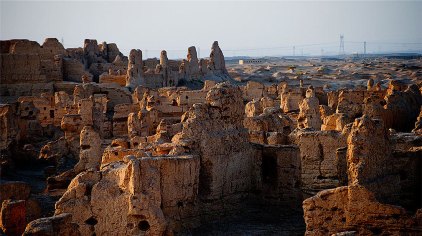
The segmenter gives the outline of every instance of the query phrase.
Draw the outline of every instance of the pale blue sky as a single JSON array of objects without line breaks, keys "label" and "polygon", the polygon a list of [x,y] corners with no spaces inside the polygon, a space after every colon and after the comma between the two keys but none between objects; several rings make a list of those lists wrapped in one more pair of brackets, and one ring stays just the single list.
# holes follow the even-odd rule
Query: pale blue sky
[{"label": "pale blue sky", "polygon": [[0,39],[27,38],[42,43],[45,37],[55,37],[64,40],[65,47],[82,47],[84,38],[94,38],[101,42],[115,42],[125,55],[132,48],[141,48],[148,57],[160,56],[158,50],[167,49],[170,57],[184,56],[189,46],[196,46],[200,48],[201,57],[206,56],[213,41],[217,39],[226,56],[241,55],[291,55],[296,44],[296,55],[305,54],[334,54],[339,52],[339,35],[344,34],[346,52],[361,52],[363,48],[363,41],[367,41],[367,52],[386,51],[405,51],[411,49],[422,51],[422,1],[386,1],[364,2],[332,1],[302,1],[298,2],[280,1],[264,2],[260,1],[212,2],[181,2],[177,1],[159,2],[132,1],[128,2],[107,1],[73,2],[1,1],[1,18]]}]

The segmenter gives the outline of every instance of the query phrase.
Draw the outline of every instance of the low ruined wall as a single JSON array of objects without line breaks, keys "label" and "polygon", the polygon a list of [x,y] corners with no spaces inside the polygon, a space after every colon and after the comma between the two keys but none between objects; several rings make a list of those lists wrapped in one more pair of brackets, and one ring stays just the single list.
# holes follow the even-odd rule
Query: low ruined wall
[{"label": "low ruined wall", "polygon": [[99,79],[99,83],[101,84],[106,83],[115,83],[121,86],[125,86],[126,84],[126,75],[111,75],[105,74],[107,75],[102,74],[104,75],[100,75]]},{"label": "low ruined wall", "polygon": [[336,149],[347,146],[346,139],[339,131],[300,131],[290,135],[298,146],[299,146],[301,159],[302,177],[302,188],[313,191],[331,188],[339,186],[339,179],[337,167]]},{"label": "low ruined wall", "polygon": [[205,98],[207,93],[207,91],[200,90],[196,90],[194,91],[180,91],[178,94],[177,99],[177,103],[179,106],[184,105],[189,107],[196,103],[201,103],[205,102]]}]

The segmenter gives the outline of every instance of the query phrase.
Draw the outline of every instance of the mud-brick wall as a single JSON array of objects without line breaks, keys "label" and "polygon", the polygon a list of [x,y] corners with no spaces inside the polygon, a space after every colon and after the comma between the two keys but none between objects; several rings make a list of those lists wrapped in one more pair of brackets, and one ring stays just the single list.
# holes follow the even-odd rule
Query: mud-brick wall
[{"label": "mud-brick wall", "polygon": [[39,55],[33,54],[1,54],[1,80],[2,84],[28,83],[39,82],[47,82],[45,74],[41,74],[41,63]]},{"label": "mud-brick wall", "polygon": [[336,154],[337,149],[343,147],[347,146],[345,137],[339,131],[302,131],[293,135],[295,143],[299,146],[301,159],[301,174],[302,188],[307,190],[316,191],[336,187],[340,185]]}]

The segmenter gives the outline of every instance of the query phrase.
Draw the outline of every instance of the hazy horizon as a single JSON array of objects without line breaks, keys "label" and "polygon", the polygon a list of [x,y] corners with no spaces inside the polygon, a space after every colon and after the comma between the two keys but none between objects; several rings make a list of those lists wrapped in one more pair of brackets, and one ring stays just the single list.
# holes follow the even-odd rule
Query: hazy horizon
[{"label": "hazy horizon", "polygon": [[134,1],[128,2],[113,2],[94,1],[86,2],[18,1],[1,1],[0,6],[1,10],[0,39],[24,38],[37,41],[41,44],[48,37],[63,39],[65,47],[82,47],[85,38],[97,39],[99,43],[103,41],[116,43],[125,56],[133,48],[138,48],[144,51],[144,57],[159,57],[159,51],[167,50],[170,58],[185,57],[188,46],[196,46],[201,57],[208,56],[213,41],[218,40],[225,56],[274,56],[293,55],[293,46],[296,55],[333,55],[339,53],[340,34],[344,35],[345,53],[363,53],[363,42],[367,41],[367,53],[388,52],[405,52],[414,51],[422,53],[422,1],[386,1],[364,2],[331,1],[327,2],[291,2],[287,1],[265,2],[258,1],[250,2],[210,2],[206,1],[194,2],[183,2],[179,1],[161,2]]}]

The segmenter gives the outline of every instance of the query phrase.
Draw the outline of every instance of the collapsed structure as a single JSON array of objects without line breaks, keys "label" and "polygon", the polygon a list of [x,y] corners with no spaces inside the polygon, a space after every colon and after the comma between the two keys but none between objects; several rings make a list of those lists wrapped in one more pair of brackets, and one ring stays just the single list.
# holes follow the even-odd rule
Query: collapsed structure
[{"label": "collapsed structure", "polygon": [[[339,233],[360,234],[416,234],[422,231],[421,194],[421,116],[422,97],[420,85],[393,80],[384,88],[369,79],[367,88],[328,90],[315,86],[304,87],[303,81],[298,86],[283,82],[270,84],[250,81],[245,84],[235,83],[226,67],[224,56],[217,42],[212,45],[210,59],[198,59],[195,47],[188,48],[187,59],[180,61],[168,60],[166,51],[162,51],[159,59],[143,59],[141,50],[131,50],[128,59],[122,55],[115,44],[97,44],[97,40],[85,40],[84,48],[66,49],[55,39],[47,39],[42,46],[27,40],[1,41],[1,97],[4,104],[0,105],[1,137],[1,172],[8,180],[0,184],[2,190],[0,228],[6,235],[104,235],[136,235],[140,234],[159,235],[185,232],[222,216],[236,214],[249,202],[299,209],[303,208],[307,235],[322,235]],[[13,181],[14,172],[27,162],[45,164],[46,190],[50,193],[59,193],[52,214],[42,214],[35,193],[27,183]]]}]

